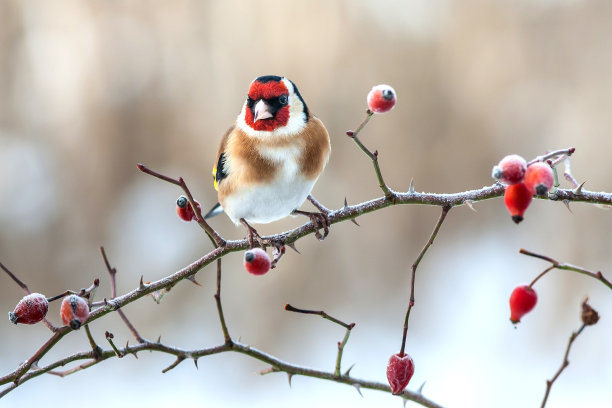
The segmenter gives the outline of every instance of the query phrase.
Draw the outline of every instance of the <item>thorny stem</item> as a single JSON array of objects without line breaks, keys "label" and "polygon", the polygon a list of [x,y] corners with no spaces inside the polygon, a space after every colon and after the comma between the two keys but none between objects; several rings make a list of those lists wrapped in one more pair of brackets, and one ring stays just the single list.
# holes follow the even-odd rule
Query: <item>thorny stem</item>
[{"label": "thorny stem", "polygon": [[346,131],[347,136],[351,137],[355,143],[372,161],[373,165],[380,187],[387,198],[391,199],[394,197],[394,193],[388,187],[383,178],[378,161],[378,151],[371,151],[362,143],[358,137],[358,135],[361,131],[367,124],[373,115],[373,112],[368,109],[366,113],[367,115],[363,122],[361,123],[355,131]]},{"label": "thorny stem", "polygon": [[[390,387],[386,384],[363,380],[347,376],[336,377],[333,372],[320,371],[301,366],[290,364],[251,346],[236,342],[197,350],[185,350],[160,343],[146,342],[131,346],[127,346],[117,351],[123,355],[132,354],[146,350],[162,352],[180,357],[182,361],[231,351],[247,355],[277,368],[281,371],[294,375],[298,375],[322,379],[373,390],[377,390],[390,393]],[[44,367],[29,372],[22,377],[21,384],[42,374],[75,361],[89,359],[93,359],[93,351],[88,351],[75,354],[54,362]],[[442,408],[442,406],[428,399],[418,392],[404,390],[401,396],[405,399],[413,401],[430,408]],[[92,360],[90,365],[94,365],[107,359],[117,356],[115,350],[103,350],[100,360]],[[16,388],[17,384],[11,384],[0,392],[0,398]],[[5,384],[11,381],[14,373],[7,376],[0,378],[0,384]]]},{"label": "thorny stem", "polygon": [[415,302],[414,291],[415,293],[415,282],[416,270],[420,262],[427,251],[434,241],[447,215],[451,208],[450,206],[443,206],[442,211],[432,233],[431,234],[428,241],[423,248],[412,265],[411,270],[410,299],[406,313],[404,323],[402,341],[399,355],[404,356],[405,347],[407,336],[409,319],[411,310]]},{"label": "thorny stem", "polygon": [[604,277],[601,271],[595,272],[586,269],[581,267],[565,263],[561,263],[553,258],[535,253],[524,249],[520,249],[519,253],[544,260],[551,263],[553,265],[540,274],[532,283],[532,285],[542,276],[546,273],[553,268],[563,270],[567,270],[583,274],[591,277],[598,280],[610,289],[612,289],[612,283]]},{"label": "thorny stem", "polygon": [[569,353],[572,345],[575,340],[581,333],[586,326],[587,325],[583,323],[581,327],[571,335],[565,352],[563,361],[560,367],[554,375],[551,380],[546,380],[546,389],[544,397],[541,406],[541,408],[545,407],[549,394],[553,384],[563,371],[570,363],[568,359]]},{"label": "thorny stem", "polygon": [[[101,246],[100,249],[101,254],[110,277],[111,297],[113,300],[116,296],[116,275],[117,271],[116,268],[112,267],[109,261],[103,246]],[[138,342],[141,343],[145,341],[143,337],[142,338],[137,330],[132,324],[125,314],[121,309],[117,309],[117,312],[122,320],[126,325]]]},{"label": "thorny stem", "polygon": [[[416,204],[452,207],[502,196],[505,189],[499,183],[480,189],[451,194],[416,193],[412,189],[406,193],[392,192],[392,200],[385,196],[352,206],[345,206],[328,214],[330,224],[351,220],[359,216],[382,209],[389,206],[403,204]],[[99,303],[100,307],[91,312],[88,323],[101,317],[154,292],[172,287],[182,280],[191,278],[201,269],[231,252],[235,252],[249,248],[249,243],[247,239],[225,242],[216,232],[209,236],[217,245],[221,245],[191,264],[160,280],[139,287],[121,296]],[[202,356],[228,351],[239,352],[268,363],[280,371],[319,378],[347,384],[390,392],[390,388],[385,384],[375,383],[357,379],[345,375],[338,377],[333,373],[328,373],[291,365],[250,347],[233,341],[220,346],[208,349],[185,352],[187,357],[195,359]],[[71,331],[69,327],[65,326],[56,330],[51,338],[29,359],[12,373],[0,378],[0,384],[14,383],[0,391],[0,397],[7,394],[23,382],[76,360],[94,358],[94,351],[74,354],[43,367],[30,370],[61,338]],[[539,198],[547,199],[612,205],[612,194],[603,192],[579,191],[559,189],[552,196]],[[86,366],[93,365],[110,357],[136,353],[141,350],[158,350],[177,355],[178,352],[170,352],[168,347],[159,343],[153,343],[146,341],[138,345],[119,349],[104,351],[99,360],[94,360]],[[311,221],[295,229],[264,238],[290,246],[299,239],[316,231],[316,225]],[[402,396],[428,407],[440,406],[426,399],[419,393],[404,391]],[[139,164],[139,170],[186,189],[184,183],[152,171]],[[26,286],[1,264],[2,269],[21,287],[27,290]],[[598,278],[612,288],[598,271]],[[190,203],[197,215],[198,211],[191,197]],[[368,116],[359,130],[367,123]],[[206,222],[202,222],[213,232]]]},{"label": "thorny stem", "polygon": [[351,331],[355,324],[353,322],[347,329],[344,337],[342,341],[338,343],[338,350],[334,374],[337,378],[341,376],[341,362],[343,354],[344,347],[346,346],[348,339],[350,335]]}]

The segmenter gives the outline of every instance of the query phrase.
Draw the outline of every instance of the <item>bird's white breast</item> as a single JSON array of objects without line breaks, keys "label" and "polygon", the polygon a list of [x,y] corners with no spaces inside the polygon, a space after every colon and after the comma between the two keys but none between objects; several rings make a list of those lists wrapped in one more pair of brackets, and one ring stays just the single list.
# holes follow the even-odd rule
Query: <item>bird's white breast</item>
[{"label": "bird's white breast", "polygon": [[251,185],[240,190],[225,199],[223,206],[226,213],[236,225],[240,223],[240,218],[244,218],[247,222],[258,223],[269,223],[288,216],[294,210],[300,207],[310,193],[317,179],[308,180],[300,175],[299,161],[301,154],[301,148],[294,146],[289,147],[260,147],[259,152],[262,156],[278,165],[277,175],[271,182]]}]

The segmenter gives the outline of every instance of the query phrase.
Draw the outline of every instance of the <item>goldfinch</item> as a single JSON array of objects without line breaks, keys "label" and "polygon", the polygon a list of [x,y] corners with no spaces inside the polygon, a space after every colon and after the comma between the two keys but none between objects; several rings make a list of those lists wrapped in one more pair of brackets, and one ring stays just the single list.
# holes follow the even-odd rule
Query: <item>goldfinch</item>
[{"label": "goldfinch", "polygon": [[[317,226],[323,226],[327,235],[329,222],[323,208],[310,195],[312,188],[328,162],[331,149],[329,135],[323,123],[311,113],[294,83],[285,77],[268,75],[256,78],[250,85],[246,100],[233,126],[229,129],[221,140],[213,170],[214,187],[218,192],[218,202],[204,218],[209,218],[224,211],[236,225],[244,224],[248,230],[251,247],[254,235],[264,246],[259,236],[249,223],[269,223],[293,214],[302,214],[310,217]],[[312,213],[297,210],[308,197],[322,212]],[[322,238],[317,230],[317,237]]]}]

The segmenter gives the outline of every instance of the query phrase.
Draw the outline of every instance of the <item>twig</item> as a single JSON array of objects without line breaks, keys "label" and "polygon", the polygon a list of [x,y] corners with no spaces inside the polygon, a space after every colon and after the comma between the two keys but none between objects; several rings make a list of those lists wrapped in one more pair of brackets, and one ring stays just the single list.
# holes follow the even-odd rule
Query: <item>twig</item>
[{"label": "twig", "polygon": [[423,248],[412,265],[411,270],[410,298],[404,321],[402,341],[399,355],[404,356],[405,347],[407,336],[409,319],[411,310],[414,305],[415,301],[414,295],[416,270],[420,262],[427,251],[434,241],[447,215],[451,208],[450,206],[444,206],[432,233],[431,234],[428,241]]},{"label": "twig", "polygon": [[387,185],[384,180],[382,174],[378,161],[378,151],[371,152],[360,140],[358,137],[358,135],[367,124],[373,115],[373,112],[368,109],[366,113],[367,116],[364,120],[358,127],[355,131],[350,131],[350,130],[346,132],[347,136],[351,137],[357,146],[371,159],[380,187],[385,195],[389,199],[394,199],[394,194]]},{"label": "twig", "polygon": [[551,388],[553,384],[563,371],[569,364],[568,356],[572,345],[575,340],[581,333],[586,326],[587,325],[583,323],[581,327],[571,335],[565,352],[563,361],[560,367],[552,378],[551,380],[547,380],[546,389],[544,397],[540,408],[544,408],[546,404]]},{"label": "twig", "polygon": [[338,342],[338,350],[334,374],[338,377],[342,376],[341,375],[341,363],[344,347],[345,347],[351,332],[355,325],[355,323],[347,324],[338,319],[331,316],[325,312],[321,310],[321,311],[310,310],[297,308],[289,304],[285,304],[284,309],[288,311],[299,313],[306,314],[318,315],[334,323],[346,328],[346,332],[344,337],[342,341]]},{"label": "twig", "polygon": [[568,157],[572,155],[575,151],[575,148],[571,147],[573,148],[562,149],[553,151],[548,153],[544,155],[538,156],[532,160],[528,162],[528,165],[532,164],[539,161],[544,162],[550,159],[554,158],[558,156],[563,156]]},{"label": "twig", "polygon": [[569,157],[564,158],[564,176],[568,182],[569,181],[576,189],[579,185],[579,184],[575,178],[573,176],[571,170],[571,166]]},{"label": "twig", "polygon": [[[117,296],[116,291],[116,275],[117,271],[116,268],[112,267],[109,261],[103,246],[101,246],[100,249],[101,254],[110,277],[111,294],[111,298],[115,298]],[[138,342],[141,343],[145,341],[145,340],[139,333],[121,309],[118,309],[117,312],[121,318]],[[141,280],[141,287],[142,285],[142,278]]]},{"label": "twig", "polygon": [[301,309],[295,307],[289,304],[284,305],[284,310],[304,314],[309,314],[318,315],[339,325],[345,328],[350,330],[354,327],[354,323],[348,324],[341,321],[329,315],[323,311],[317,311],[313,310]]},{"label": "twig", "polygon": [[538,279],[546,273],[553,268],[563,270],[567,270],[583,274],[591,277],[600,281],[610,289],[612,289],[612,283],[607,279],[603,275],[601,271],[595,272],[586,269],[581,267],[565,263],[561,263],[558,261],[550,257],[532,252],[525,249],[520,249],[519,253],[544,260],[551,263],[552,267],[548,268],[537,277],[532,284]]},{"label": "twig", "polygon": [[23,289],[27,296],[31,293],[27,285],[19,279],[3,264],[0,261],[0,268],[2,269]]},{"label": "twig", "polygon": [[185,194],[196,216],[196,221],[215,242],[219,246],[225,246],[225,241],[203,218],[201,211],[195,203],[192,195],[183,178],[181,177],[175,179],[154,171],[144,165],[139,163],[137,167],[140,171],[153,176],[162,180],[181,187]]},{"label": "twig", "polygon": [[220,257],[217,261],[216,289],[216,292],[214,296],[218,313],[222,331],[224,338],[225,344],[230,345],[230,347],[233,342],[229,333],[225,319],[221,301],[221,280],[222,274],[221,261]]}]

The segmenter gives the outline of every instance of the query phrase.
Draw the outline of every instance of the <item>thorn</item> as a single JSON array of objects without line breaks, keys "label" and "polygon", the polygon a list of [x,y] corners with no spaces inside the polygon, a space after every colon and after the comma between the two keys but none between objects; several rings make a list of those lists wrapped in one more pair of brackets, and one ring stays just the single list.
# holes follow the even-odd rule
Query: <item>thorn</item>
[{"label": "thorn", "polygon": [[374,156],[377,160],[378,156],[378,150],[375,150],[373,153]]},{"label": "thorn", "polygon": [[161,334],[160,334],[157,340],[157,343],[160,344],[161,340]]},{"label": "thorn", "polygon": [[570,207],[570,201],[568,200],[563,200],[563,202],[565,205],[569,212],[573,214],[573,213]]},{"label": "thorn", "polygon": [[573,193],[576,195],[582,195],[582,188],[586,181],[583,181],[580,185],[573,190]]},{"label": "thorn", "polygon": [[472,211],[477,212],[473,205],[473,201],[471,200],[465,200],[464,203],[465,204],[469,207]]},{"label": "thorn", "polygon": [[408,399],[402,398],[403,407],[406,408],[407,400]]},{"label": "thorn", "polygon": [[358,223],[354,218],[350,220],[352,221],[350,222],[352,222],[359,227],[360,227],[360,223],[359,225]]},{"label": "thorn", "polygon": [[347,202],[347,198],[345,196],[344,201],[344,208],[347,208],[348,206]]},{"label": "thorn", "polygon": [[353,383],[352,385],[353,385],[361,397],[363,397],[363,395],[361,391],[361,385],[357,383]]},{"label": "thorn", "polygon": [[413,178],[412,177],[410,182],[409,189],[409,193],[415,193]]},{"label": "thorn", "polygon": [[288,382],[290,389],[292,386],[292,380],[293,374],[291,373],[287,373],[288,378]]},{"label": "thorn", "polygon": [[344,375],[345,377],[349,377],[350,375],[350,373],[352,369],[355,365],[355,363],[354,363],[345,371]]},{"label": "thorn", "polygon": [[196,369],[199,369],[198,364],[198,359],[196,358],[193,359]]},{"label": "thorn", "polygon": [[190,276],[186,278],[188,280],[200,287],[202,286],[195,278],[195,276]]},{"label": "thorn", "polygon": [[139,285],[139,289],[144,289],[145,287],[143,281],[143,275],[141,275]]},{"label": "thorn", "polygon": [[426,383],[426,381],[424,381],[418,389],[417,392],[418,394],[422,395],[422,391]]},{"label": "thorn", "polygon": [[299,254],[301,254],[297,248],[296,249],[295,243],[289,243],[285,245],[289,246],[292,250],[293,250]]}]

